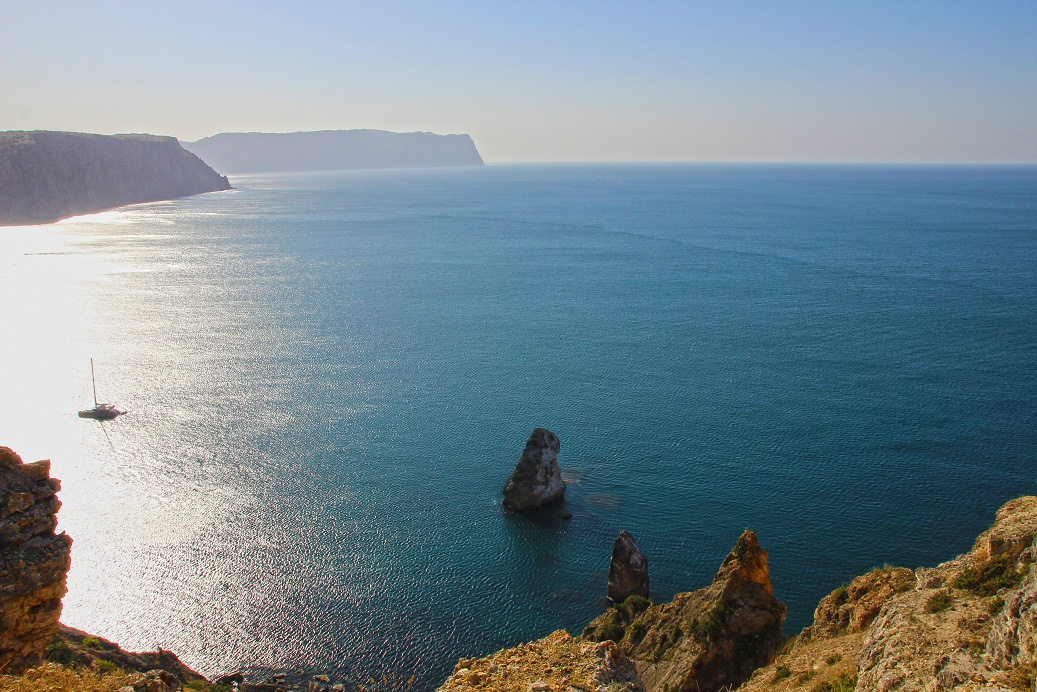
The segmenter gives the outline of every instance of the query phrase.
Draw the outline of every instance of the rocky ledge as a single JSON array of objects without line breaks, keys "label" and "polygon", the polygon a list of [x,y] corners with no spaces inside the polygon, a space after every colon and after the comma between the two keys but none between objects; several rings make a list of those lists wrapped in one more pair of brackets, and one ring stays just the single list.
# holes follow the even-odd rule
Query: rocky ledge
[{"label": "rocky ledge", "polygon": [[42,131],[13,131],[0,133],[0,225],[33,224],[49,223],[70,216],[101,211],[125,205],[171,199],[231,188],[227,178],[218,174],[195,155],[185,150],[175,138],[141,134],[111,135]]},{"label": "rocky ledge", "polygon": [[476,690],[490,690],[502,692],[547,692],[567,690],[584,690],[598,692],[643,692],[632,664],[614,642],[579,642],[562,629],[542,639],[510,649],[506,649],[483,659],[463,659],[458,662],[453,673],[440,688],[438,692],[464,692]]},{"label": "rocky ledge", "polygon": [[926,691],[995,692],[1034,690],[1037,676],[1037,571],[1030,568],[1037,557],[1037,497],[1021,497],[1002,506],[992,527],[978,537],[971,551],[934,568],[905,569],[887,566],[862,575],[823,598],[815,613],[814,622],[787,646],[787,650],[769,665],[756,672],[742,690],[749,692],[796,690]]}]

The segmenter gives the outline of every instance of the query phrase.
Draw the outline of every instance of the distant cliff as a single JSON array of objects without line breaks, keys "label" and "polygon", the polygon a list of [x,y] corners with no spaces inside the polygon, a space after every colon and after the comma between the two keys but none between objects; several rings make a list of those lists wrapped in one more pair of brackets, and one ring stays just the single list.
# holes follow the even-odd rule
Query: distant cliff
[{"label": "distant cliff", "polygon": [[46,131],[0,132],[0,225],[47,223],[78,214],[91,213],[129,204],[171,199],[206,192],[231,189],[227,178],[218,174],[195,155],[185,150],[175,138],[141,134],[119,135],[104,135]]},{"label": "distant cliff", "polygon": [[439,135],[427,132],[397,133],[378,130],[360,129],[285,133],[222,133],[183,145],[218,169],[230,173],[245,173],[357,169],[480,166],[484,163],[471,137],[466,134]]}]

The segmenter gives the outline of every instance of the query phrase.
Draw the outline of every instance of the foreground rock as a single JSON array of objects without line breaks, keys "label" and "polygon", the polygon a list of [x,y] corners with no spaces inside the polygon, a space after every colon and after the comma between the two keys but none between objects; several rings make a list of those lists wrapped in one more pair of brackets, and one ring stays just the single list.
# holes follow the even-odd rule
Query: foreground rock
[{"label": "foreground rock", "polygon": [[528,439],[521,457],[503,490],[505,505],[514,510],[523,511],[535,509],[563,500],[565,491],[565,485],[556,459],[561,446],[558,437],[548,429],[536,428]]},{"label": "foreground rock", "polygon": [[640,596],[648,599],[649,590],[648,561],[632,537],[626,530],[622,530],[614,543],[608,579],[608,599],[614,603],[621,603],[631,596]]},{"label": "foreground rock", "polygon": [[48,647],[46,655],[47,660],[67,666],[100,668],[111,667],[99,662],[107,662],[122,672],[148,674],[154,672],[153,678],[161,679],[174,688],[181,684],[207,681],[202,675],[185,665],[173,652],[161,649],[154,652],[127,652],[113,642],[60,624],[57,634]]},{"label": "foreground rock", "polygon": [[19,456],[7,447],[0,447],[0,671],[15,674],[39,663],[57,630],[62,598],[66,592],[66,575],[70,565],[71,539],[63,533],[55,535],[56,516],[60,503],[55,494],[60,488],[60,481],[49,477],[50,461],[40,461],[24,464]]},{"label": "foreground rock", "polygon": [[95,212],[130,204],[172,199],[207,192],[230,189],[230,183],[195,155],[185,150],[175,138],[149,135],[106,135],[43,131],[0,133],[0,225],[48,223],[74,215]]},{"label": "foreground rock", "polygon": [[828,595],[818,607],[813,624],[797,638],[787,652],[756,674],[743,689],[749,692],[777,690],[818,689],[933,691],[1033,690],[1037,676],[1037,572],[1030,567],[1037,557],[1037,497],[1022,497],[1008,503],[999,510],[993,527],[980,535],[971,551],[936,567],[913,570],[888,567],[872,571]]},{"label": "foreground rock", "polygon": [[561,629],[543,639],[502,651],[482,659],[463,659],[458,662],[453,673],[440,688],[440,692],[459,692],[471,690],[491,690],[503,692],[564,692],[568,690],[603,692],[640,692],[644,689],[638,684],[633,666],[613,642],[579,642]]},{"label": "foreground rock", "polygon": [[766,552],[762,550],[754,533],[746,531],[726,558],[709,587],[694,592],[677,594],[671,603],[655,605],[636,595],[610,609],[586,628],[582,636],[589,641],[614,640],[635,665],[640,681],[649,692],[668,690],[691,690],[710,692],[733,688],[748,679],[754,670],[767,664],[783,641],[781,628],[786,607],[775,599],[770,581]]}]

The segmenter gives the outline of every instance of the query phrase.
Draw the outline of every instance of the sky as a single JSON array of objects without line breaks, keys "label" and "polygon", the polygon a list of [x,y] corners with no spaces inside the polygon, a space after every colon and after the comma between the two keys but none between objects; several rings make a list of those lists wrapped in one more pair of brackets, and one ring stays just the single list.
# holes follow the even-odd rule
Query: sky
[{"label": "sky", "polygon": [[486,162],[620,161],[1037,162],[1037,1],[872,0],[638,1],[392,2],[219,0],[202,2],[0,0],[0,130],[45,129],[106,133],[149,132],[191,141],[221,132],[250,131],[275,132],[358,128],[471,134]]}]

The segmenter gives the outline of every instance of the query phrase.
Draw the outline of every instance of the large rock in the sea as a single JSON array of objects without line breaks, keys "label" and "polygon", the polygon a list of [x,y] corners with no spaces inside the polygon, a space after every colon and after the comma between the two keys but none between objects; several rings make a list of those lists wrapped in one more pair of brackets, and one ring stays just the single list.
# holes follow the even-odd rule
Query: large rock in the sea
[{"label": "large rock in the sea", "polygon": [[612,602],[622,602],[633,595],[649,598],[649,588],[648,561],[637,545],[632,535],[623,529],[614,543],[608,578],[608,599]]},{"label": "large rock in the sea", "polygon": [[0,225],[48,223],[74,215],[101,211],[125,205],[170,199],[231,188],[227,178],[218,174],[196,155],[185,150],[175,138],[142,134],[110,135],[44,131],[14,131],[0,133]]},{"label": "large rock in the sea", "polygon": [[439,692],[467,692],[477,690],[500,692],[541,692],[573,690],[606,690],[610,692],[643,692],[631,662],[613,642],[579,642],[564,631],[560,630],[542,639],[510,649],[505,649],[483,659],[460,659],[452,674],[439,689]]},{"label": "large rock in the sea", "polygon": [[504,504],[512,509],[520,511],[536,509],[563,499],[565,487],[557,461],[557,456],[560,449],[560,441],[554,433],[546,429],[536,428],[528,439],[524,450],[511,476],[503,489]]},{"label": "large rock in the sea", "polygon": [[56,516],[60,503],[55,494],[60,488],[60,481],[49,477],[49,460],[26,464],[9,448],[0,446],[0,671],[16,674],[40,662],[43,654],[57,631],[62,599],[66,591],[66,575],[70,565],[71,539],[63,533],[55,535]]},{"label": "large rock in the sea", "polygon": [[235,173],[393,168],[480,166],[484,163],[471,137],[466,134],[441,135],[428,132],[400,133],[366,129],[282,133],[222,133],[183,145],[221,171]]},{"label": "large rock in the sea", "polygon": [[754,670],[767,664],[783,641],[782,626],[786,607],[775,599],[770,580],[766,552],[762,550],[754,533],[746,531],[722,564],[710,586],[694,592],[677,594],[671,603],[650,605],[642,599],[632,599],[612,607],[584,629],[583,638],[590,641],[613,640],[634,663],[640,680],[648,692],[670,690],[693,690],[705,692],[733,689],[750,677]]}]

